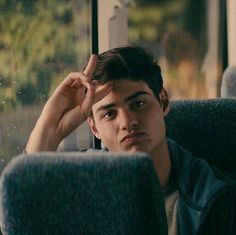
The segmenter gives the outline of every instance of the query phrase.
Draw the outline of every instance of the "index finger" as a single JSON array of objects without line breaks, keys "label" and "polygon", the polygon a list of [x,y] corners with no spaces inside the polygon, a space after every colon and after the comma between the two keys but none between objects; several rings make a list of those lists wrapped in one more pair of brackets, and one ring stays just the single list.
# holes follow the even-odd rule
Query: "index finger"
[{"label": "index finger", "polygon": [[113,84],[111,83],[107,83],[103,85],[98,85],[95,92],[95,98],[94,103],[96,103],[102,99],[111,92],[113,88]]},{"label": "index finger", "polygon": [[94,54],[93,53],[90,57],[90,58],[86,67],[84,71],[83,72],[84,74],[90,77],[92,76],[94,71],[96,67],[97,61],[97,56]]}]

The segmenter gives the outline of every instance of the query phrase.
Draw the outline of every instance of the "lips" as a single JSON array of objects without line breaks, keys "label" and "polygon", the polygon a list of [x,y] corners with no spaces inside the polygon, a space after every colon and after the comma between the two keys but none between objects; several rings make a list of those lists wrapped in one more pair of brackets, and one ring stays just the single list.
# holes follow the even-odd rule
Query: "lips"
[{"label": "lips", "polygon": [[123,142],[134,142],[139,140],[146,134],[143,132],[134,132],[132,133],[127,135],[120,141]]}]

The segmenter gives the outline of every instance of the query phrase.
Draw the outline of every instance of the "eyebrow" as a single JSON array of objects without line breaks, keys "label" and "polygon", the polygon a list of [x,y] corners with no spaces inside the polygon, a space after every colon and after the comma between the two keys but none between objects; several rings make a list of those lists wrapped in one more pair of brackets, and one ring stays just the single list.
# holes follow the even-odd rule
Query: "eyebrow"
[{"label": "eyebrow", "polygon": [[[136,98],[142,95],[149,95],[149,93],[144,91],[140,91],[136,92],[130,96],[126,97],[124,100],[125,103],[127,103]],[[116,103],[109,103],[111,104],[107,104],[99,107],[95,112],[100,112],[98,111],[106,110],[108,109],[116,106]]]},{"label": "eyebrow", "polygon": [[134,95],[129,96],[126,98],[124,100],[125,103],[129,102],[129,101],[138,97],[142,95],[149,95],[149,93],[144,91],[139,91],[133,94]]}]

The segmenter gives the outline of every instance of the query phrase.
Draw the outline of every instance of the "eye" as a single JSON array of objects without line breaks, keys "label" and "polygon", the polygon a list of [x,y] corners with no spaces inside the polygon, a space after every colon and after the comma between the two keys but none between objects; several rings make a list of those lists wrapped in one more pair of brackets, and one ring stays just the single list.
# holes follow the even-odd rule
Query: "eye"
[{"label": "eye", "polygon": [[115,118],[116,114],[116,111],[114,110],[109,111],[105,112],[102,116],[102,118],[104,118],[108,120],[110,120],[114,118]]},{"label": "eye", "polygon": [[143,109],[145,106],[146,108],[146,102],[144,101],[136,101],[132,104],[132,108],[136,110]]}]

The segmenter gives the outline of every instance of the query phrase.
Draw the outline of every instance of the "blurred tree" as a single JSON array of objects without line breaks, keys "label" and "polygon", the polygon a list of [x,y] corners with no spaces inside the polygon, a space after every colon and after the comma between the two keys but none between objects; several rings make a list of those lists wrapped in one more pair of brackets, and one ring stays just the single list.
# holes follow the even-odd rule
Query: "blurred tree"
[{"label": "blurred tree", "polygon": [[21,103],[24,104],[31,104],[35,102],[36,102],[37,97],[36,93],[37,91],[35,87],[30,83],[26,83],[28,84],[25,84],[21,87],[19,88],[17,93],[16,96]]},{"label": "blurred tree", "polygon": [[[50,91],[51,84],[53,79],[60,79],[66,70],[72,70],[72,68],[77,68],[78,64],[77,54],[84,52],[78,45],[78,38],[82,45],[87,35],[82,36],[77,32],[81,28],[88,27],[88,17],[79,17],[79,14],[75,14],[74,9],[76,2],[65,0],[37,0],[33,1],[29,0],[0,0],[0,87],[5,88],[11,88],[13,93],[18,94],[12,97],[23,103],[19,95],[20,90],[28,89],[30,83],[36,94],[36,102],[42,102],[46,100]],[[78,24],[78,20],[80,25],[85,25],[75,31],[75,24]],[[84,8],[89,4],[80,4],[79,7]],[[84,13],[87,9],[79,9]]]},{"label": "blurred tree", "polygon": [[129,8],[129,41],[132,43],[141,45],[145,46],[145,43],[148,47],[155,44],[154,52],[158,57],[163,51],[162,44],[165,33],[184,32],[189,35],[197,41],[198,46],[204,48],[199,48],[202,53],[206,52],[205,51],[206,39],[206,31],[205,27],[206,17],[206,0],[199,0],[195,1],[191,0],[152,0],[148,1],[144,0],[135,0],[135,6]]},{"label": "blurred tree", "polygon": [[181,18],[181,14],[186,6],[186,0],[170,1],[171,0],[165,1],[149,1],[135,0],[136,4],[135,7],[130,8],[129,13],[129,40],[132,42],[139,43],[143,41],[159,43],[161,42],[163,34],[166,32],[176,28],[178,23]]}]

